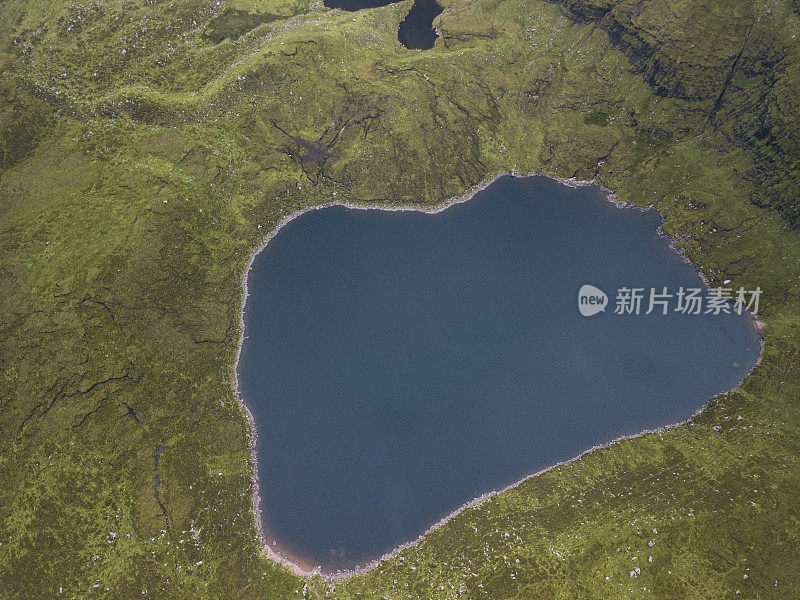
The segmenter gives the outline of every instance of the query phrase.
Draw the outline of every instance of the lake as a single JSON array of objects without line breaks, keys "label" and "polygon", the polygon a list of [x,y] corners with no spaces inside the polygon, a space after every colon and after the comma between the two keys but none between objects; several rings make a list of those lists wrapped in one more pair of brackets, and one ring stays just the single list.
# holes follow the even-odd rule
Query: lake
[{"label": "lake", "polygon": [[433,26],[433,19],[444,11],[436,0],[416,0],[410,10],[401,22],[398,29],[398,39],[403,46],[410,49],[432,49],[438,36]]},{"label": "lake", "polygon": [[[444,10],[435,0],[416,0],[398,27],[398,40],[405,47],[411,49],[432,49],[438,36],[433,26],[433,20]],[[382,7],[401,1],[399,0],[325,0],[324,5],[329,8],[351,11]]]},{"label": "lake", "polygon": [[[669,314],[614,314],[615,300],[619,288],[706,288],[698,275],[658,233],[659,213],[617,208],[595,187],[570,188],[546,177],[502,178],[472,199],[436,214],[331,208],[306,213],[287,224],[255,259],[248,281],[250,295],[245,308],[245,336],[238,368],[241,393],[255,419],[262,515],[269,542],[307,564],[332,570],[360,565],[421,534],[430,525],[474,497],[621,436],[687,419],[713,396],[734,387],[756,362],[761,348],[750,319],[734,314],[682,314],[669,307]],[[587,282],[608,293],[608,309],[588,318],[578,312],[578,290]]]},{"label": "lake", "polygon": [[324,5],[329,8],[336,8],[347,11],[353,11],[386,6],[401,1],[399,0],[324,0]]}]

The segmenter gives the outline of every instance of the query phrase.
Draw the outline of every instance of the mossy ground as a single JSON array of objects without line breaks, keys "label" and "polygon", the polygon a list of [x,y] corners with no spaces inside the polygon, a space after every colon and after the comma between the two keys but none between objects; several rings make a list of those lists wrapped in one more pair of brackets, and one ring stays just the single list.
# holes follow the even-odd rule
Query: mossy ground
[{"label": "mossy ground", "polygon": [[[451,0],[436,23],[443,36],[432,51],[407,51],[399,45],[395,30],[412,2],[353,13],[326,10],[319,2],[217,0],[6,0],[0,4],[0,596],[11,598],[423,598],[800,598],[800,404],[800,237],[797,226],[800,93],[800,16],[789,1],[629,1]],[[240,280],[250,253],[282,217],[304,207],[337,199],[373,205],[440,203],[496,173],[511,170],[599,180],[626,201],[655,205],[666,215],[665,227],[714,284],[762,286],[765,351],[762,363],[738,391],[718,397],[689,425],[615,445],[547,473],[468,511],[367,575],[330,585],[319,579],[306,582],[260,556],[252,515],[247,424],[230,387],[239,332]]]}]

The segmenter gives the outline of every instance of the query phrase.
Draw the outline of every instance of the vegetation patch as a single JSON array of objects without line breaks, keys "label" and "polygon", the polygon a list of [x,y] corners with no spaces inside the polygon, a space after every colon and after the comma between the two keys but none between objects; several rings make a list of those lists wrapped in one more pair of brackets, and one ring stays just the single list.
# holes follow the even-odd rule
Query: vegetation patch
[{"label": "vegetation patch", "polygon": [[276,15],[251,13],[243,10],[231,9],[226,8],[219,16],[212,19],[203,34],[204,39],[209,40],[216,45],[226,39],[234,40],[262,24],[271,22],[282,17]]}]

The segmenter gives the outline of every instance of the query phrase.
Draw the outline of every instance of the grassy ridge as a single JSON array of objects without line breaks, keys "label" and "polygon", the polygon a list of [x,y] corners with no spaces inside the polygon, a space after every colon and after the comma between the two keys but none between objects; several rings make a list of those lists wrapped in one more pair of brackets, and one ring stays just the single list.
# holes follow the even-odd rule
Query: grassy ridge
[{"label": "grassy ridge", "polygon": [[301,596],[306,583],[260,557],[252,518],[247,426],[230,389],[238,333],[239,283],[250,252],[281,218],[303,207],[342,198],[366,204],[437,203],[505,170],[599,179],[624,200],[658,206],[666,216],[665,227],[713,283],[763,287],[766,351],[761,365],[738,392],[722,396],[689,426],[613,446],[543,475],[468,512],[369,574],[332,586],[312,580],[305,592],[344,598],[687,597],[798,597],[798,441],[800,248],[793,215],[796,208],[798,52],[799,17],[789,2],[656,1],[633,3],[452,2],[436,23],[444,35],[432,52],[406,51],[396,41],[396,28],[411,2],[364,12],[342,13],[304,2],[127,1],[79,2],[6,0],[0,7],[0,502],[0,588],[9,598],[276,598]]}]

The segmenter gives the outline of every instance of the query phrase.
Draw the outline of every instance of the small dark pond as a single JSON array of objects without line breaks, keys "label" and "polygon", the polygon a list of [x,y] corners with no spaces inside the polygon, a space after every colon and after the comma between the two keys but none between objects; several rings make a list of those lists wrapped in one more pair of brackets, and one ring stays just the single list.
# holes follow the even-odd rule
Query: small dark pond
[{"label": "small dark pond", "polygon": [[[434,0],[416,0],[409,12],[400,24],[398,31],[398,40],[408,49],[429,49],[433,47],[438,36],[432,25],[434,18],[442,12],[443,8]],[[381,7],[398,2],[400,0],[325,0],[324,5],[329,8],[336,8],[348,11],[354,11],[364,9]]]},{"label": "small dark pond", "polygon": [[[657,233],[659,214],[613,207],[596,187],[572,189],[544,177],[518,179],[504,177],[467,202],[437,214],[353,210],[338,206],[308,213],[287,224],[256,259],[249,275],[250,296],[245,311],[246,335],[238,370],[242,393],[256,420],[262,511],[269,541],[308,563],[333,569],[361,564],[418,535],[430,525],[471,498],[618,437],[686,419],[713,396],[734,386],[755,363],[761,347],[749,320],[738,315],[686,314],[615,315],[615,292],[623,286],[649,288],[705,287],[697,274]],[[609,293],[609,309],[589,318],[579,315],[577,293],[588,282]]]},{"label": "small dark pond", "polygon": [[329,8],[336,8],[347,11],[354,11],[364,9],[381,7],[396,3],[401,0],[325,0],[324,5]]},{"label": "small dark pond", "polygon": [[416,0],[409,12],[400,24],[398,31],[398,40],[408,49],[428,49],[432,48],[438,35],[432,25],[434,18],[444,10],[435,0]]}]

